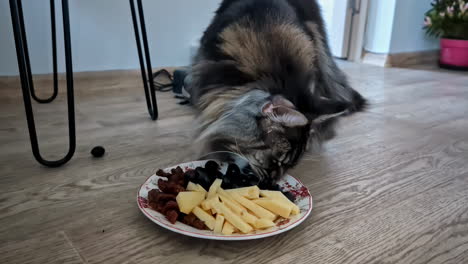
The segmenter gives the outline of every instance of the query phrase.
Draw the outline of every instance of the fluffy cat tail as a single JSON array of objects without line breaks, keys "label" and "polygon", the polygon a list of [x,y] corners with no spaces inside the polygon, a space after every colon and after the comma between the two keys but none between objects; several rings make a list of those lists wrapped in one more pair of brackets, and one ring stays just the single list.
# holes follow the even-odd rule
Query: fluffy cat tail
[{"label": "fluffy cat tail", "polygon": [[366,111],[368,109],[369,105],[369,101],[364,98],[360,93],[356,92],[353,93],[352,104],[353,105],[352,108],[350,110],[351,113],[360,112]]}]

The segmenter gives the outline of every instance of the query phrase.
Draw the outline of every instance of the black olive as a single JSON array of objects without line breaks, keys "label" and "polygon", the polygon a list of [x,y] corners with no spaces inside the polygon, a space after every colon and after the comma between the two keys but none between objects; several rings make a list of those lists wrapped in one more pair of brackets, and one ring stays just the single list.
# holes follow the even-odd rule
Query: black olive
[{"label": "black olive", "polygon": [[210,190],[209,189],[211,185],[211,182],[209,180],[205,179],[200,179],[198,183],[199,184],[206,190]]},{"label": "black olive", "polygon": [[257,185],[260,181],[260,179],[252,172],[250,172],[246,174],[245,174],[244,178],[245,176],[250,182],[254,182],[256,183],[252,185]]},{"label": "black olive", "polygon": [[216,174],[216,172],[218,172],[220,168],[219,164],[216,162],[211,160],[209,161],[205,164],[205,169],[210,173]]},{"label": "black olive", "polygon": [[277,191],[281,191],[281,189],[279,185],[277,184],[272,184],[270,188],[270,190]]},{"label": "black olive", "polygon": [[241,185],[242,181],[241,182],[241,177],[243,176],[239,175],[231,178],[230,179],[232,183],[237,185]]},{"label": "black olive", "polygon": [[270,188],[269,189],[270,185],[265,181],[261,181],[258,185],[259,188],[263,190],[269,190]]},{"label": "black olive", "polygon": [[233,185],[228,181],[223,180],[222,185],[221,183],[221,188],[226,189],[233,189]]},{"label": "black olive", "polygon": [[213,181],[212,182],[211,178],[207,172],[206,169],[199,167],[196,168],[196,169],[198,184],[199,184],[207,190],[208,190],[211,185]]},{"label": "black olive", "polygon": [[239,178],[239,185],[242,187],[249,187],[250,185],[250,183],[248,179],[245,175],[241,175]]},{"label": "black olive", "polygon": [[221,179],[224,181],[221,183],[221,188],[225,189],[229,189],[233,188],[231,186],[231,179],[225,175],[223,174]]},{"label": "black olive", "polygon": [[290,192],[283,192],[283,193],[291,202],[295,202],[295,196]]},{"label": "black olive", "polygon": [[201,167],[197,167],[196,169],[197,177],[199,178],[208,177],[207,173],[208,175],[208,172],[206,171],[207,170]]},{"label": "black olive", "polygon": [[210,182],[211,183],[212,183],[217,179],[217,175],[215,174],[208,174],[208,175]]},{"label": "black olive", "polygon": [[223,179],[224,178],[224,174],[219,171],[216,173],[216,178],[219,179]]},{"label": "black olive", "polygon": [[252,180],[254,181],[250,180],[249,182],[249,186],[257,186],[259,182],[257,181],[259,180]]},{"label": "black olive", "polygon": [[205,164],[205,168],[204,168],[206,172],[209,177],[211,182],[214,182],[217,177],[218,177],[219,169],[220,168],[218,164],[214,161],[209,161]]},{"label": "black olive", "polygon": [[231,180],[240,176],[240,171],[239,167],[235,164],[229,164],[229,165],[226,172],[226,177],[230,178]]}]

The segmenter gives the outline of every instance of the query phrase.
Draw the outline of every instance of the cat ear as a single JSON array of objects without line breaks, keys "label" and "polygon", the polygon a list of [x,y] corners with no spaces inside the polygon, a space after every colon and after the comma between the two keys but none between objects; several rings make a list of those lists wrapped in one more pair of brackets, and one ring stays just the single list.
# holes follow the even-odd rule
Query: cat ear
[{"label": "cat ear", "polygon": [[271,101],[274,106],[282,106],[287,107],[293,109],[295,109],[296,108],[292,102],[281,96],[277,96],[279,95],[272,97]]},{"label": "cat ear", "polygon": [[287,127],[293,127],[304,126],[309,123],[308,119],[301,113],[293,108],[294,106],[288,101],[292,107],[288,107],[283,104],[279,105],[275,105],[274,102],[270,102],[263,106],[262,113],[273,121],[281,124]]},{"label": "cat ear", "polygon": [[349,110],[352,104],[345,102],[322,97],[315,101],[315,106],[317,110],[316,115],[317,113],[318,117],[314,119],[312,123],[319,124],[327,121],[333,118],[349,114]]}]

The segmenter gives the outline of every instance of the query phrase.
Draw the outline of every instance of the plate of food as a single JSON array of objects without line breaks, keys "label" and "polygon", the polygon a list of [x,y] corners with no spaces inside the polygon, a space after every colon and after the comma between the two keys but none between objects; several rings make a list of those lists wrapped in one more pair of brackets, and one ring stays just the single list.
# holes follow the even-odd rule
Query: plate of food
[{"label": "plate of food", "polygon": [[[177,165],[163,170],[159,170],[145,181],[139,189],[137,197],[137,204],[142,213],[153,222],[166,229],[185,235],[198,238],[216,240],[248,240],[264,238],[280,234],[288,231],[302,223],[311,213],[313,205],[312,197],[306,187],[297,179],[289,175],[284,176],[278,183],[268,189],[261,188],[246,175],[232,177],[233,174],[243,174],[240,168],[233,163],[210,160],[200,160]],[[234,179],[243,179],[238,181]]]}]

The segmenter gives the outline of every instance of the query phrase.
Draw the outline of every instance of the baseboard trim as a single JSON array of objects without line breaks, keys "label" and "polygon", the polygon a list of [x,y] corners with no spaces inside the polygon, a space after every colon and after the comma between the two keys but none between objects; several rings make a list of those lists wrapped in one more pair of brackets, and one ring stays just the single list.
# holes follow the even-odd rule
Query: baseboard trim
[{"label": "baseboard trim", "polygon": [[388,60],[389,54],[379,54],[375,53],[365,52],[362,59],[362,63],[372,65],[384,67],[389,67]]},{"label": "baseboard trim", "polygon": [[367,52],[364,55],[363,59],[363,63],[368,64],[384,67],[407,67],[417,65],[437,65],[439,58],[439,50],[432,50],[430,51],[415,52],[405,53],[383,54],[379,54]]}]

